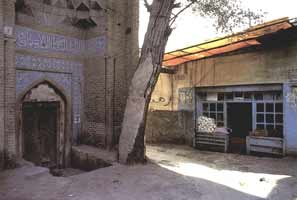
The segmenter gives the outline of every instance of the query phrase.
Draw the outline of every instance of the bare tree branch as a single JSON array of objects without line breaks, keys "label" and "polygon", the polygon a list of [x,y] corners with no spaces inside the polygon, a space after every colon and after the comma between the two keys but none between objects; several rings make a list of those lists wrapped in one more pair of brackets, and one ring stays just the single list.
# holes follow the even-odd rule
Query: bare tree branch
[{"label": "bare tree branch", "polygon": [[151,8],[152,10],[151,5],[152,4],[149,4],[147,0],[142,0],[144,1],[144,5],[149,13],[150,11],[151,13]]},{"label": "bare tree branch", "polygon": [[180,14],[181,14],[189,8],[195,3],[198,1],[196,0],[194,0],[192,1],[188,4],[176,14],[172,14],[175,16],[170,19],[171,23],[170,21],[170,28],[172,26]]}]

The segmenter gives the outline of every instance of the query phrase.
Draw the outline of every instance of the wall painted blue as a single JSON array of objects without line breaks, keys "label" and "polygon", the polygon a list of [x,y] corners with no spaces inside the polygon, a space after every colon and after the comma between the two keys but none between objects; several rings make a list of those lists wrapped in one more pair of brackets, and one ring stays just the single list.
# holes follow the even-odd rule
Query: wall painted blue
[{"label": "wall painted blue", "polygon": [[292,106],[287,100],[287,95],[292,92],[292,86],[297,86],[297,82],[296,84],[292,83],[284,83],[283,87],[284,101],[284,130],[287,154],[292,155],[297,155],[297,107]]}]

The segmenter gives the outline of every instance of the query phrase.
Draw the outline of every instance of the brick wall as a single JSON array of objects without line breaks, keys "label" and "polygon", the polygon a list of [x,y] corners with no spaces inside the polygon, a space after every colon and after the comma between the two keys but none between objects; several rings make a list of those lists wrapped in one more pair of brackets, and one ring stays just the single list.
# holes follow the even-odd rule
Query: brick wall
[{"label": "brick wall", "polygon": [[4,20],[4,14],[3,10],[4,2],[2,1],[0,1],[0,169],[3,168],[4,164],[4,144],[5,146],[4,139],[5,134],[4,127],[4,111],[5,113],[4,101],[5,97],[4,96],[4,36],[3,32]]},{"label": "brick wall", "polygon": [[92,144],[96,146],[100,146],[105,145],[105,136],[106,138],[105,129],[105,112],[106,114],[105,107],[105,98],[106,88],[105,81],[106,83],[105,68],[106,68],[105,63],[105,59],[103,56],[99,58],[93,57],[85,62],[84,74],[85,78],[84,85],[84,109],[85,117],[83,125],[83,131],[82,142],[88,144]]},{"label": "brick wall", "polygon": [[[49,80],[56,84],[62,89],[66,96],[70,97],[71,109],[72,138],[72,144],[83,142],[77,140],[86,136],[91,136],[91,144],[99,144],[111,147],[117,143],[128,93],[128,88],[138,60],[138,0],[106,0],[106,6],[99,12],[100,17],[96,19],[97,26],[93,28],[84,30],[68,24],[66,18],[62,20],[61,16],[53,15],[61,8],[54,9],[52,13],[44,13],[36,7],[37,1],[27,6],[33,6],[34,16],[30,15],[29,10],[18,11],[15,17],[15,0],[5,0],[0,2],[0,135],[0,165],[4,163],[2,158],[5,152],[8,159],[18,157],[19,136],[16,132],[16,116],[17,107],[16,100],[25,90],[34,83],[42,79]],[[17,30],[14,37],[4,38],[2,32],[4,25],[8,25]],[[84,43],[84,50],[78,45],[79,50],[69,45],[64,45],[71,40]],[[61,38],[57,42],[56,38]]]},{"label": "brick wall", "polygon": [[[90,69],[90,67],[97,68],[99,65],[92,65],[89,63],[99,63],[104,60],[103,56],[105,48],[104,21],[104,11],[98,11],[102,16],[102,20],[96,21],[100,24],[91,29],[82,29],[67,23],[60,24],[54,22],[55,16],[43,16],[48,14],[39,11],[37,15],[33,17],[22,12],[18,12],[17,17],[17,57],[16,61],[17,65],[17,94],[20,95],[28,87],[33,83],[42,79],[48,79],[61,87],[64,91],[66,95],[70,96],[71,100],[68,104],[71,104],[71,125],[72,143],[77,144],[82,135],[82,128],[85,121],[86,132],[94,132],[98,124],[94,126],[100,119],[98,119],[98,113],[104,117],[103,113],[89,105],[96,105],[102,106],[102,104],[97,104],[93,97],[105,98],[99,92],[102,83],[99,75]],[[87,91],[85,85],[95,85],[95,94]],[[85,99],[90,99],[87,105],[83,103]],[[99,76],[95,80],[92,78],[96,76]],[[105,68],[100,66],[100,70]],[[91,117],[91,120],[85,120]],[[86,113],[83,108],[86,108]]]},{"label": "brick wall", "polygon": [[[85,96],[84,100],[85,110],[85,121],[84,130],[85,134],[91,136],[95,134],[94,138],[101,137],[105,145],[112,147],[118,143],[119,134],[120,134],[122,121],[130,82],[138,61],[138,0],[122,0],[124,1],[108,0],[108,7],[107,14],[105,34],[106,38],[106,51],[104,56],[95,58],[93,56],[90,60],[86,61],[86,66],[84,72],[86,78],[85,83]],[[103,123],[104,128],[101,127]],[[93,32],[89,34],[95,34]]]},{"label": "brick wall", "polygon": [[[1,119],[1,131],[5,131],[0,134],[0,139],[5,142],[0,145],[0,149],[2,151],[5,161],[5,167],[13,167],[14,165],[17,154],[16,149],[16,139],[15,108],[15,103],[16,99],[15,92],[15,59],[14,61],[15,53],[15,39],[11,36],[2,36],[0,43],[1,47],[0,53],[1,65],[1,77],[0,75],[1,83],[1,101],[0,105]],[[0,21],[1,33],[5,25],[6,26],[13,28],[15,23],[14,1],[4,0],[0,6]]]},{"label": "brick wall", "polygon": [[139,52],[138,51],[138,15],[139,5],[137,0],[130,0],[122,1],[110,0],[110,4],[115,12],[112,12],[109,16],[109,31],[108,35],[109,41],[108,53],[109,57],[108,68],[111,71],[108,74],[110,81],[108,81],[109,87],[114,88],[114,92],[110,91],[107,97],[114,100],[106,106],[110,113],[108,118],[114,124],[110,124],[109,127],[114,127],[108,133],[110,137],[109,142],[117,145],[119,137],[128,93],[129,85],[137,65]]}]

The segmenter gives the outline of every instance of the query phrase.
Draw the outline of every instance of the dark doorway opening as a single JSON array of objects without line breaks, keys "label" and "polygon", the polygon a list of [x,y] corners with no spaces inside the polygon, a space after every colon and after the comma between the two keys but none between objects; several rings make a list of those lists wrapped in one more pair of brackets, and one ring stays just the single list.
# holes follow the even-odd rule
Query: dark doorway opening
[{"label": "dark doorway opening", "polygon": [[99,159],[91,153],[82,151],[76,152],[72,151],[71,158],[71,166],[64,167],[63,165],[59,164],[59,157],[64,156],[62,151],[63,146],[59,146],[59,142],[63,145],[66,142],[61,139],[61,126],[63,126],[61,120],[63,116],[63,112],[61,112],[62,106],[57,100],[52,102],[24,102],[22,105],[22,121],[23,143],[23,158],[28,161],[33,163],[38,166],[49,168],[50,173],[54,176],[61,177],[66,177],[76,175],[97,169],[111,166],[111,164],[101,159]]},{"label": "dark doorway opening", "polygon": [[34,163],[36,165],[45,167],[50,168],[57,166],[57,152],[58,124],[59,102],[27,102],[23,104],[22,110],[24,147],[24,159]]},{"label": "dark doorway opening", "polygon": [[252,124],[252,104],[250,103],[228,103],[227,106],[227,120],[228,128],[232,128],[232,132],[230,136],[230,152],[234,153],[238,153],[245,154],[246,150],[246,136],[248,136],[250,131],[252,131],[253,127]]}]

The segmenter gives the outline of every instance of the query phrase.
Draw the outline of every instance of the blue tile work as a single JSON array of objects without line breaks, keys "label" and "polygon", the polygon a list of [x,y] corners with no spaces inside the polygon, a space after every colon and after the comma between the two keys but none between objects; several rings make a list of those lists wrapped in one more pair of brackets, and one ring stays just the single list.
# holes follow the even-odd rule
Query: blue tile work
[{"label": "blue tile work", "polygon": [[33,83],[36,81],[43,79],[47,79],[52,80],[56,83],[60,85],[64,89],[68,96],[71,96],[72,88],[72,74],[57,73],[40,71],[30,71],[18,69],[16,74],[17,78],[16,83],[18,84],[16,85],[17,95],[18,95],[31,85]]},{"label": "blue tile work", "polygon": [[30,56],[28,55],[17,54],[16,57],[16,64],[17,68],[19,65],[22,69],[26,69],[33,70],[31,69],[38,70],[43,70],[56,72],[65,73],[72,73],[73,69],[82,67],[82,64],[77,62],[60,59],[51,58],[43,57]]},{"label": "blue tile work", "polygon": [[83,55],[103,55],[105,51],[106,45],[106,37],[104,36],[93,38],[89,40],[81,40],[76,38],[70,37],[54,34],[41,32],[25,27],[20,26],[16,26],[16,47],[19,49],[29,49],[37,51],[50,52],[58,52],[66,54]]},{"label": "blue tile work", "polygon": [[63,88],[67,94],[72,98],[72,118],[75,119],[75,123],[73,123],[73,137],[75,143],[79,134],[81,125],[79,120],[82,112],[82,72],[83,64],[78,62],[62,60],[63,59],[47,58],[28,55],[16,54],[16,90],[17,96],[33,83],[38,80],[46,78],[53,81]]},{"label": "blue tile work", "polygon": [[[16,93],[18,95],[34,82],[44,78],[52,80],[61,86],[72,99],[72,104],[73,134],[74,142],[76,142],[80,131],[81,125],[82,102],[83,64],[79,62],[71,61],[60,59],[18,54],[16,56],[17,79],[16,84]],[[81,40],[76,38],[55,34],[37,31],[30,28],[20,26],[16,26],[16,46],[17,50],[29,50],[32,52],[59,53],[74,56],[78,55],[87,57],[92,56],[100,56],[104,55],[106,47],[106,37],[104,36],[93,38],[89,40]]]}]

